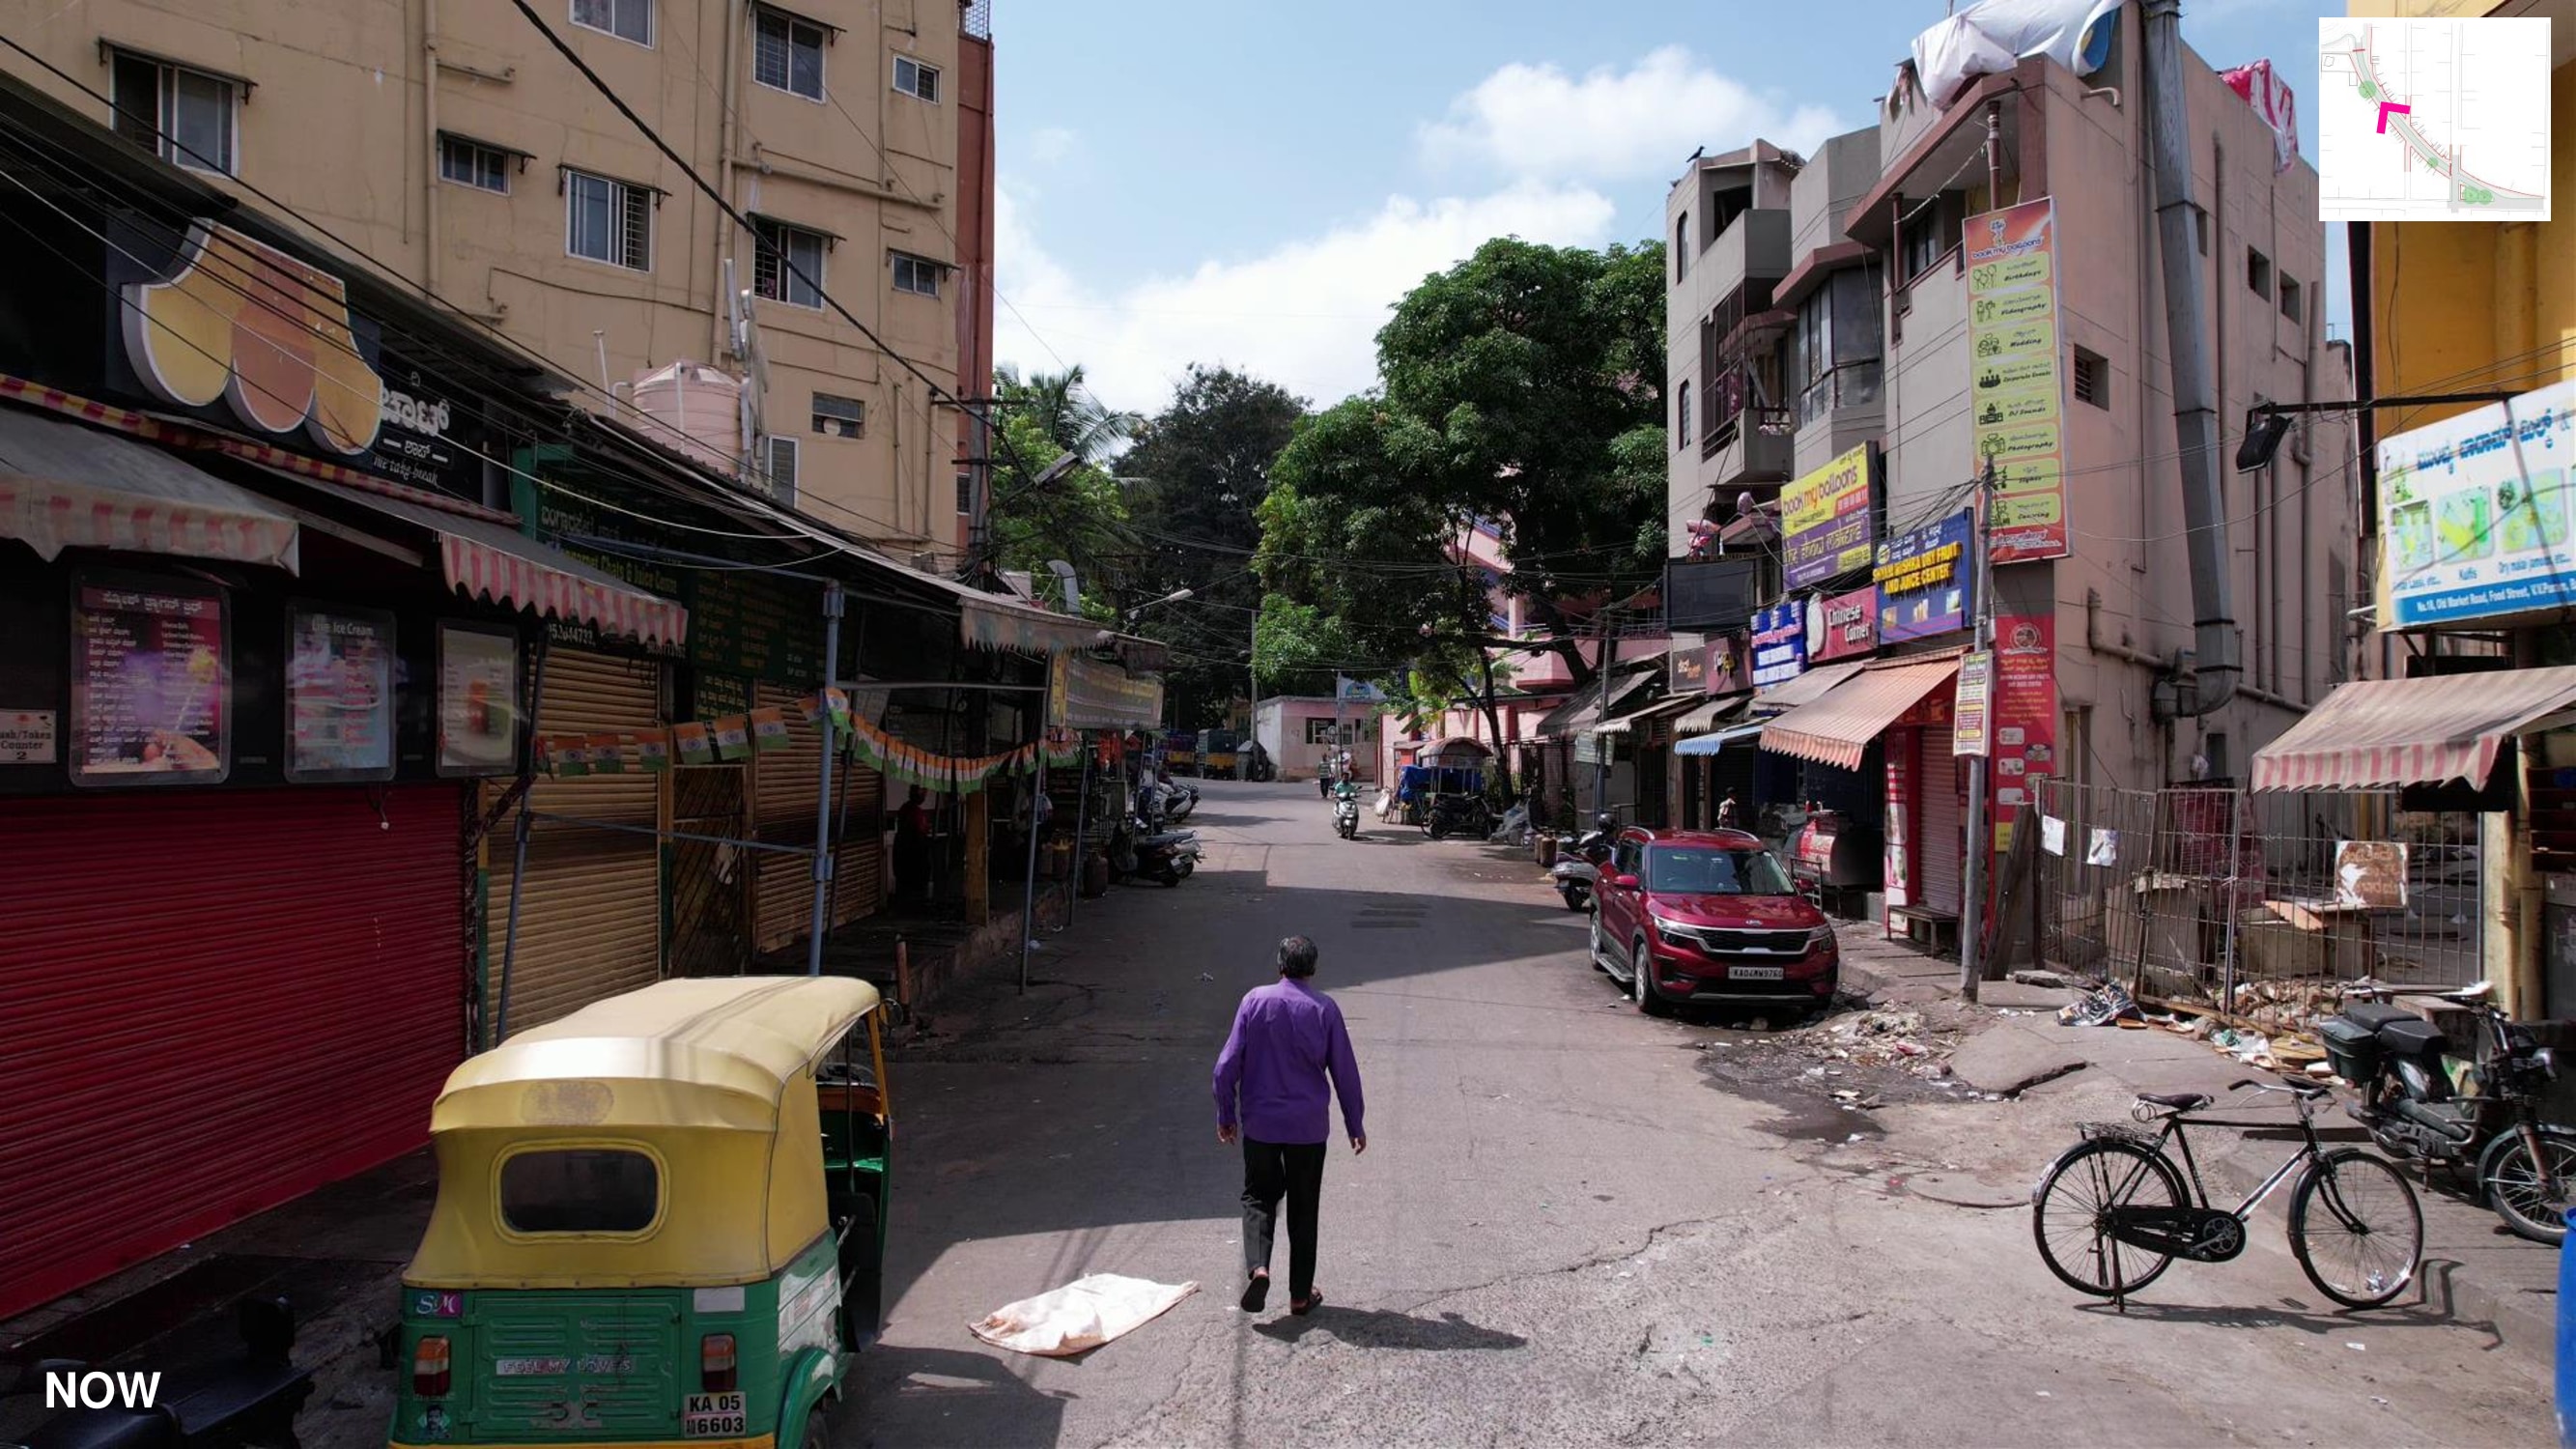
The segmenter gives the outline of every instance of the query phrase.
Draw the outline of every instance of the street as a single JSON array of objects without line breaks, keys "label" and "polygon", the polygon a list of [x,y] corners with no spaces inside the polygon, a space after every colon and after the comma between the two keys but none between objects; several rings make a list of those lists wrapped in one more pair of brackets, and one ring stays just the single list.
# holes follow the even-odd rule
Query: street
[{"label": "street", "polygon": [[[2031,1246],[2027,1190],[2082,1120],[2118,1117],[2126,1101],[2080,1075],[2005,1101],[1891,1088],[1877,1111],[1845,1110],[1790,1065],[1775,1076],[1720,1065],[1757,1041],[1743,1019],[1646,1020],[1583,961],[1584,917],[1563,910],[1522,853],[1368,820],[1357,843],[1337,840],[1310,783],[1211,783],[1194,819],[1210,846],[1202,871],[1176,888],[1119,886],[1036,952],[1026,997],[997,982],[979,1001],[945,1007],[893,1068],[898,1134],[888,1326],[834,1428],[843,1441],[884,1445],[1781,1443],[2533,1444],[2549,1434],[2546,1384],[2478,1323],[2453,1318],[2438,1260],[2399,1304],[2375,1313],[2330,1312],[2285,1251],[2279,1198],[2258,1214],[2246,1256],[2223,1266],[2179,1264],[2122,1314],[2065,1290]],[[1320,944],[1317,984],[1343,1005],[1367,1082],[1369,1153],[1335,1142],[1326,1171],[1320,1273],[1328,1304],[1308,1319],[1237,1311],[1240,1156],[1215,1140],[1208,1074],[1239,995],[1273,977],[1272,949],[1289,932]],[[1202,1285],[1173,1312],[1078,1360],[1042,1360],[985,1349],[965,1326],[995,1308],[1096,1271]]]}]

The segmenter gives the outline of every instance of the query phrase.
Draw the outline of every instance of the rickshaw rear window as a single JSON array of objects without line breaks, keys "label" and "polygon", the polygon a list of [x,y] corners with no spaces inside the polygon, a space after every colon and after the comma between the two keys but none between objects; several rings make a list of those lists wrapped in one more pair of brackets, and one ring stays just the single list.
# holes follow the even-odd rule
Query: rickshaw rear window
[{"label": "rickshaw rear window", "polygon": [[658,1216],[660,1190],[658,1169],[653,1159],[640,1151],[609,1148],[573,1148],[523,1151],[506,1158],[500,1169],[500,1208],[504,1225],[517,1233],[636,1233],[648,1228]]}]

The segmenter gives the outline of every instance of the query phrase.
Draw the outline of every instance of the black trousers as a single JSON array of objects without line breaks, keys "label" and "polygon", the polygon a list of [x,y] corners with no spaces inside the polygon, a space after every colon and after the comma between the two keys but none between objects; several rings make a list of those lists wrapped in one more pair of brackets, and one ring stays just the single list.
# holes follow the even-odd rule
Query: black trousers
[{"label": "black trousers", "polygon": [[1269,1268],[1281,1198],[1286,1197],[1290,1252],[1289,1287],[1294,1300],[1310,1297],[1314,1284],[1318,1213],[1326,1143],[1279,1144],[1256,1141],[1248,1137],[1242,1138],[1245,1166],[1243,1241],[1247,1274]]}]

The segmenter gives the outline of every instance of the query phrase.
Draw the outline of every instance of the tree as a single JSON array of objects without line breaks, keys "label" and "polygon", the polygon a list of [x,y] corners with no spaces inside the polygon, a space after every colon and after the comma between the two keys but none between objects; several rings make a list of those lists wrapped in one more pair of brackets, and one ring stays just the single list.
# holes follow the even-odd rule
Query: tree
[{"label": "tree", "polygon": [[995,394],[1007,414],[1035,420],[1041,434],[1052,442],[1055,454],[1073,453],[1087,464],[1104,464],[1133,433],[1137,420],[1131,415],[1109,409],[1090,393],[1082,365],[1074,364],[1059,373],[1032,373],[1025,381],[1008,365],[995,370]]},{"label": "tree", "polygon": [[[1174,655],[1164,677],[1176,724],[1189,727],[1216,723],[1245,680],[1244,660],[1263,598],[1248,565],[1262,534],[1255,513],[1269,492],[1272,464],[1306,412],[1305,402],[1277,385],[1228,368],[1192,365],[1166,407],[1134,429],[1134,444],[1118,461],[1136,538],[1128,569],[1129,608],[1187,587],[1192,598],[1139,616],[1133,631],[1167,643]],[[1263,670],[1264,682],[1276,688],[1287,682]]]},{"label": "tree", "polygon": [[1084,461],[1049,479],[1047,472],[1066,456],[1080,456],[1059,434],[1068,430],[1077,443],[1098,433],[1098,422],[1082,423],[1079,416],[1094,406],[1081,386],[1079,366],[1061,376],[1071,382],[1058,399],[1069,406],[1049,408],[1046,388],[1033,391],[1003,374],[996,391],[1007,401],[1039,400],[1040,405],[1005,409],[1000,420],[1007,446],[997,450],[994,500],[989,521],[992,555],[1000,569],[1027,572],[1042,590],[1053,582],[1049,566],[1056,559],[1072,564],[1082,590],[1081,611],[1105,620],[1114,617],[1112,603],[1134,550],[1125,497],[1116,482],[1103,468]]}]

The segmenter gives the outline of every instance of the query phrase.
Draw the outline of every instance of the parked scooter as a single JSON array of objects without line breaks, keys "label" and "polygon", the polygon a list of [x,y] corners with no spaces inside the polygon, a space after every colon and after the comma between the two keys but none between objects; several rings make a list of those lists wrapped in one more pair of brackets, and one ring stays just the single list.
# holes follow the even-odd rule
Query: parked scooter
[{"label": "parked scooter", "polygon": [[1111,841],[1109,860],[1121,876],[1152,879],[1168,887],[1175,886],[1195,871],[1202,849],[1196,831],[1159,829],[1140,815],[1132,815]]},{"label": "parked scooter", "polygon": [[1453,834],[1466,834],[1482,837],[1491,830],[1493,822],[1491,810],[1481,795],[1449,794],[1434,797],[1423,823],[1423,829],[1429,838],[1436,841]]},{"label": "parked scooter", "polygon": [[1356,840],[1359,828],[1359,802],[1357,787],[1349,781],[1343,781],[1334,793],[1334,815],[1336,832],[1345,840]]},{"label": "parked scooter", "polygon": [[1197,789],[1169,779],[1155,780],[1139,791],[1139,808],[1149,821],[1160,822],[1165,829],[1185,819],[1195,807],[1200,797]]},{"label": "parked scooter", "polygon": [[1589,909],[1602,865],[1610,858],[1612,836],[1618,827],[1615,818],[1605,813],[1596,817],[1595,828],[1577,837],[1550,869],[1551,880],[1569,910],[1578,911]]},{"label": "parked scooter", "polygon": [[[312,1390],[311,1372],[290,1360],[295,1331],[292,1309],[285,1298],[245,1299],[236,1310],[241,1347],[215,1359],[162,1372],[152,1406],[66,1409],[36,1426],[25,1449],[212,1449],[298,1449],[294,1419]],[[60,1359],[42,1361],[12,1394],[42,1395],[47,1374],[84,1375],[91,1371],[89,1364]]]},{"label": "parked scooter", "polygon": [[2431,1023],[2388,1001],[2395,990],[2370,982],[2346,989],[2352,1003],[2319,1027],[2334,1069],[2362,1093],[2347,1109],[2392,1156],[2474,1168],[2481,1198],[2521,1237],[2552,1245],[2564,1240],[2571,1185],[2576,1183],[2576,1130],[2540,1121],[2539,1103],[2555,1073],[2554,1054],[2490,1002],[2491,982],[2458,991],[2418,993],[2468,1008],[2479,1018],[2480,1042],[2472,1073],[2475,1096],[2459,1096],[2443,1063],[2444,1034]]}]

